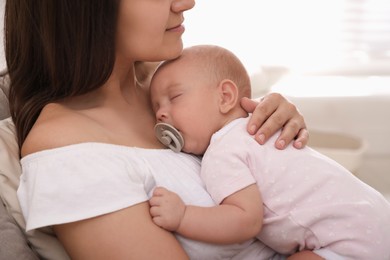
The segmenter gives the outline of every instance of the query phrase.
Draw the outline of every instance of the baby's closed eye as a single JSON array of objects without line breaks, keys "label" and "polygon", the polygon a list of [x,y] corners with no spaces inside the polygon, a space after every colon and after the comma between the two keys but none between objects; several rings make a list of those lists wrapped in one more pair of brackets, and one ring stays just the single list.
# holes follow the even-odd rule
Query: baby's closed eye
[{"label": "baby's closed eye", "polygon": [[181,93],[176,93],[170,96],[170,100],[172,101],[178,98],[183,94]]}]

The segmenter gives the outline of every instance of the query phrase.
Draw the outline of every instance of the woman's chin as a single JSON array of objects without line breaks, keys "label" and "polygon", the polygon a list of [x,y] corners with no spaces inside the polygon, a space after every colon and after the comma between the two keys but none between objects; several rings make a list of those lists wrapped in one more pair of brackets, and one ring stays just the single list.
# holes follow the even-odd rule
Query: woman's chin
[{"label": "woman's chin", "polygon": [[175,44],[175,46],[170,47],[169,50],[166,51],[165,54],[166,57],[162,60],[169,60],[174,59],[180,56],[183,50],[183,44],[181,40],[180,43]]}]

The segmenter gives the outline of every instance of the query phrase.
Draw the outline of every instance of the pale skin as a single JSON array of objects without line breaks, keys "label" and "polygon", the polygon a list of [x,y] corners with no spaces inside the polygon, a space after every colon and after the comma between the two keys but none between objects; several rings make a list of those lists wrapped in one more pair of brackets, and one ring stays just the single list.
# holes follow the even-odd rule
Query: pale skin
[{"label": "pale skin", "polygon": [[[242,117],[247,117],[247,112],[242,109],[239,102],[243,92],[231,79],[215,79],[211,74],[219,74],[204,69],[208,63],[207,59],[213,60],[213,52],[216,47],[204,46],[195,46],[184,50],[180,58],[161,67],[155,74],[151,84],[151,98],[157,121],[170,124],[180,131],[184,139],[183,152],[202,155],[206,150],[211,138],[214,133],[233,120]],[[156,187],[149,202],[151,206],[150,212],[155,223],[167,230],[176,232],[186,237],[193,239],[211,243],[224,244],[240,243],[254,237],[262,230],[263,211],[261,195],[256,183],[227,196],[217,207],[204,207],[185,205],[178,195],[162,187]],[[312,252],[308,251],[295,255],[290,259],[322,259]],[[202,63],[202,58],[207,61]],[[190,103],[190,108],[186,107]]]},{"label": "pale skin", "polygon": [[[127,0],[121,2],[119,10],[115,66],[107,82],[98,89],[81,96],[68,98],[45,106],[22,146],[21,151],[22,157],[36,152],[83,142],[92,142],[107,143],[125,146],[158,149],[164,148],[155,138],[153,130],[155,118],[150,102],[148,86],[137,86],[135,61],[159,61],[178,57],[182,51],[183,13],[194,6],[194,0]],[[187,255],[171,232],[166,231],[154,224],[150,215],[148,201],[121,210],[89,219],[54,226],[54,231],[72,259],[188,259]],[[260,104],[243,99],[243,106],[250,112],[254,111],[249,128],[264,135],[264,142],[277,129],[284,125],[284,130],[279,140],[289,143],[296,135],[295,143],[298,147],[307,144],[307,133],[303,119],[294,106],[277,93],[266,97]],[[154,17],[146,20],[145,17]]]}]

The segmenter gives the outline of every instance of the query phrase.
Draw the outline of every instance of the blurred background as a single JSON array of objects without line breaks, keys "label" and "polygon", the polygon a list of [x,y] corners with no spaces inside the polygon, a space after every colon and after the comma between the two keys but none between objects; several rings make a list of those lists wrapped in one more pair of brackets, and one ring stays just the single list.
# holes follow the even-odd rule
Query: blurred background
[{"label": "blurred background", "polygon": [[184,41],[185,46],[197,44],[218,44],[233,51],[244,63],[252,79],[253,98],[259,97],[270,91],[282,93],[295,103],[304,115],[311,134],[310,145],[336,160],[354,173],[358,177],[390,198],[390,0],[202,0],[198,0],[194,9],[186,13]]},{"label": "blurred background", "polygon": [[[196,44],[216,44],[232,50],[244,63],[252,79],[253,98],[258,98],[270,91],[282,93],[296,105],[305,117],[311,135],[310,145],[339,162],[368,184],[377,189],[390,199],[390,32],[390,0],[201,0],[197,0],[195,8],[185,14],[186,31],[183,37],[184,45],[188,46]],[[3,41],[1,38],[0,59],[0,70],[5,68]],[[3,14],[5,0],[0,0],[0,7]],[[0,26],[3,27],[3,19],[0,19]]]},{"label": "blurred background", "polygon": [[295,72],[301,73],[355,75],[390,75],[390,1],[386,0],[243,0],[239,1],[231,0],[197,0],[195,8],[185,15],[187,31],[184,35],[184,40],[187,45],[199,43],[213,43],[225,46],[233,51],[244,60],[248,69],[252,73],[258,72],[260,65],[286,67]]}]

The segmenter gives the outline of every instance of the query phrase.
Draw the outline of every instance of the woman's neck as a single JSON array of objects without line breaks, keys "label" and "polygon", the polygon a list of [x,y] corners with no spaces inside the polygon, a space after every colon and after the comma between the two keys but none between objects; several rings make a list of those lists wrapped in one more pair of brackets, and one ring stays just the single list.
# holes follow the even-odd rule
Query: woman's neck
[{"label": "woman's neck", "polygon": [[112,143],[141,147],[148,148],[162,147],[155,137],[153,129],[155,122],[154,114],[151,107],[148,89],[137,84],[133,73],[129,71],[126,78],[115,71],[103,86],[96,90],[79,97],[74,97],[67,101],[64,105],[96,122],[104,131],[104,138]]}]

